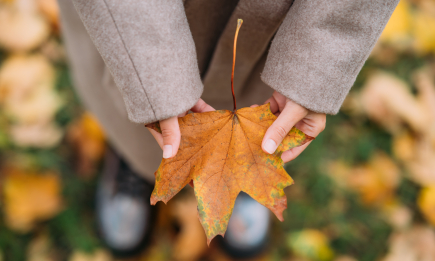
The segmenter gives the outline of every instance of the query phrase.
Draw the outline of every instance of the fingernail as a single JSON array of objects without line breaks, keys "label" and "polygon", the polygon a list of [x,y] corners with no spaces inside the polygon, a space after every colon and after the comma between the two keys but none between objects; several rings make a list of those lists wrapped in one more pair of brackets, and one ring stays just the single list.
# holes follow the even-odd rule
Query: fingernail
[{"label": "fingernail", "polygon": [[265,142],[264,147],[264,148],[269,154],[273,154],[277,148],[277,146],[274,140],[270,139],[269,139]]},{"label": "fingernail", "polygon": [[163,158],[165,158],[166,159],[171,157],[172,155],[172,145],[164,145],[163,148]]}]

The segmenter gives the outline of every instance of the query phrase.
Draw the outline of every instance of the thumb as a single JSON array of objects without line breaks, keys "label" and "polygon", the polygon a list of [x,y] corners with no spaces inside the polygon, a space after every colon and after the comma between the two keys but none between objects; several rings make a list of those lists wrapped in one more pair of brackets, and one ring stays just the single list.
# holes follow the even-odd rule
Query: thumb
[{"label": "thumb", "polygon": [[174,157],[177,153],[180,143],[181,135],[179,126],[178,121],[178,117],[171,117],[171,118],[164,120],[160,121],[160,127],[162,132],[163,146],[162,145],[163,153],[163,158],[166,158],[165,159]]},{"label": "thumb", "polygon": [[292,104],[288,102],[278,117],[268,129],[263,139],[262,144],[262,150],[269,154],[273,154],[294,125],[302,119],[308,114],[308,111],[304,108],[298,105],[293,107]]}]

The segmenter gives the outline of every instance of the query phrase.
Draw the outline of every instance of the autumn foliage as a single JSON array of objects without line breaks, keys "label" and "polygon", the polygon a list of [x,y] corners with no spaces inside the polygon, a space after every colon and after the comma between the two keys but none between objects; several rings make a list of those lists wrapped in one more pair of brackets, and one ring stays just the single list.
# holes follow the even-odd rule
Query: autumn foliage
[{"label": "autumn foliage", "polygon": [[[297,184],[286,190],[288,209],[282,213],[286,221],[272,225],[272,232],[268,239],[269,247],[262,256],[248,261],[272,260],[295,261],[354,261],[358,260],[407,261],[435,261],[435,61],[435,0],[401,0],[354,85],[339,114],[328,118],[328,126],[300,156],[285,167]],[[55,0],[0,0],[0,261],[61,261],[116,261],[99,239],[95,224],[95,185],[105,141],[98,125],[79,102],[74,92],[59,29],[58,8]],[[198,260],[211,261],[233,261],[215,243],[207,247],[206,236],[197,214],[197,201],[193,190],[188,185],[165,205],[160,203],[157,221],[150,244],[134,261]],[[219,198],[212,195],[207,197],[213,206]],[[234,121],[233,112],[228,113],[228,125]]]},{"label": "autumn foliage", "polygon": [[[193,180],[198,206],[199,217],[207,236],[209,242],[217,235],[224,235],[231,215],[236,197],[242,191],[247,193],[256,200],[274,212],[278,219],[283,220],[282,212],[287,208],[287,200],[283,189],[293,184],[293,180],[285,171],[281,157],[282,152],[304,144],[313,139],[294,127],[272,155],[265,153],[261,147],[262,140],[266,131],[277,117],[270,111],[269,104],[252,108],[243,108],[234,112],[223,110],[211,112],[189,114],[179,120],[181,135],[181,141],[178,154],[174,158],[164,159],[155,174],[156,178],[156,184],[151,199],[152,205],[159,201],[167,202],[186,185]],[[160,127],[156,124],[149,126],[155,130],[160,131]]]}]

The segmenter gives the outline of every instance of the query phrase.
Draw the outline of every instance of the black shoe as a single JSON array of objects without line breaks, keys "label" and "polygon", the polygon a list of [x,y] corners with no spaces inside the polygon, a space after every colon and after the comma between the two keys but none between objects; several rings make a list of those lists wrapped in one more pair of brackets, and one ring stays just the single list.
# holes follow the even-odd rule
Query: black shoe
[{"label": "black shoe", "polygon": [[227,230],[224,238],[219,240],[221,246],[231,257],[238,258],[250,258],[261,254],[267,246],[267,240],[269,235],[270,223],[270,211],[245,193],[241,192],[236,200],[233,212],[229,222]]},{"label": "black shoe", "polygon": [[132,256],[140,252],[147,242],[150,236],[154,221],[155,213],[155,207],[150,206],[150,197],[153,186],[141,178],[129,168],[127,164],[113,151],[109,149],[106,152],[103,172],[100,178],[97,190],[96,200],[97,212],[97,219],[102,239],[115,255],[125,257]]}]

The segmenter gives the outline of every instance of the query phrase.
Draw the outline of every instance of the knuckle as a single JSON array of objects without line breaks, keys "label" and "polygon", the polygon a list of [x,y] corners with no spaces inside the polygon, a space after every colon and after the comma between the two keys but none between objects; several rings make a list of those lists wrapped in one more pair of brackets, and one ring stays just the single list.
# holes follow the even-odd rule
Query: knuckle
[{"label": "knuckle", "polygon": [[166,139],[174,137],[176,133],[173,129],[165,128],[166,129],[162,129],[162,135],[163,139]]},{"label": "knuckle", "polygon": [[276,126],[275,128],[275,132],[280,138],[284,139],[288,132],[286,131],[284,127],[280,126]]}]

